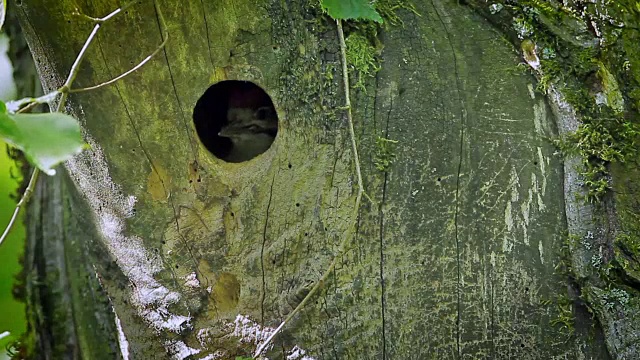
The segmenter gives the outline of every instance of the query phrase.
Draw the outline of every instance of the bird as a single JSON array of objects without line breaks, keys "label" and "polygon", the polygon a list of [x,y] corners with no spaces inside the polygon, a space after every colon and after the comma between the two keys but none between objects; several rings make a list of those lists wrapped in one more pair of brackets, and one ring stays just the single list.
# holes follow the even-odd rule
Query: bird
[{"label": "bird", "polygon": [[277,118],[274,108],[264,106],[259,108],[237,107],[230,107],[227,111],[227,124],[219,131],[218,136],[229,138],[233,144],[230,153],[223,160],[234,163],[244,162],[253,158],[266,151],[274,141],[278,127]]}]

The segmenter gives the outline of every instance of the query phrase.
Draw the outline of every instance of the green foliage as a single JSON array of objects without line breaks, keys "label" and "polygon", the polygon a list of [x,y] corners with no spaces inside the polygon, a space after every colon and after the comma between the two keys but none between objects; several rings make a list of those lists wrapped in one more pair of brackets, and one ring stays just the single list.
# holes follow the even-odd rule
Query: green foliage
[{"label": "green foliage", "polygon": [[322,9],[326,11],[332,18],[337,20],[356,19],[362,19],[371,20],[382,23],[383,19],[373,6],[368,0],[321,0]]},{"label": "green foliage", "polygon": [[569,299],[567,295],[559,295],[556,300],[558,314],[555,318],[550,321],[550,325],[553,326],[559,325],[562,327],[566,328],[571,336],[575,330],[575,318],[573,312],[573,302]]},{"label": "green foliage", "polygon": [[[619,116],[610,117],[606,116],[595,119],[587,116],[583,118],[583,122],[576,131],[555,142],[558,147],[567,154],[578,155],[582,158],[582,162],[584,169],[581,174],[584,178],[584,184],[587,189],[587,200],[594,203],[600,201],[602,197],[610,188],[607,164],[614,162],[623,163],[636,157],[638,142],[640,138],[640,127]],[[601,114],[607,111],[602,109]]]},{"label": "green foliage", "polygon": [[404,23],[401,18],[397,14],[397,10],[402,9],[408,10],[418,16],[422,16],[417,12],[414,5],[410,1],[406,0],[376,0],[375,3],[375,8],[384,20],[393,25],[403,25]]},{"label": "green foliage", "polygon": [[73,117],[62,113],[24,114],[13,114],[8,112],[5,104],[0,101],[0,138],[23,151],[28,160],[49,176],[55,174],[54,166],[68,159],[73,155],[80,152],[85,146],[81,136],[79,124]]},{"label": "green foliage", "polygon": [[250,360],[254,359],[252,357],[236,356],[235,360]]},{"label": "green foliage", "polygon": [[380,70],[380,66],[376,57],[376,48],[370,43],[366,37],[358,33],[353,33],[345,40],[346,48],[346,59],[349,66],[350,70],[356,72],[357,80],[353,87],[365,90],[364,77],[367,76],[373,77],[376,72]]}]

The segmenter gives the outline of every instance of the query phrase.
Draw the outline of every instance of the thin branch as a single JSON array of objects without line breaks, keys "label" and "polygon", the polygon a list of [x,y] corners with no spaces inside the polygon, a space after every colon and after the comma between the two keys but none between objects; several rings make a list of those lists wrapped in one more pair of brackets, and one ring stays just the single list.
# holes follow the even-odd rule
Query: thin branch
[{"label": "thin branch", "polygon": [[339,248],[330,265],[321,278],[314,286],[297,307],[293,310],[256,351],[253,356],[254,359],[259,357],[265,349],[272,341],[291,320],[308,302],[324,284],[337,265],[338,260],[344,252],[350,239],[356,228],[362,196],[365,194],[362,178],[352,115],[351,110],[350,92],[346,56],[346,46],[342,27],[341,20],[337,19],[337,27],[340,46],[342,63],[343,83],[345,94],[345,108],[348,122],[352,148],[357,178],[358,189],[352,217],[353,221],[341,243]]},{"label": "thin branch", "polygon": [[8,235],[18,217],[20,211],[24,204],[26,204],[30,197],[35,187],[35,184],[38,178],[39,170],[36,168],[33,172],[28,185],[25,191],[17,205],[10,220],[3,233],[0,237],[0,246]]},{"label": "thin branch", "polygon": [[125,77],[134,72],[144,65],[149,61],[160,51],[164,48],[167,42],[169,35],[167,26],[161,13],[159,7],[157,7],[158,12],[161,23],[163,28],[164,34],[164,39],[160,45],[148,56],[135,66],[129,70],[114,78],[105,82],[93,86],[82,88],[74,89],[70,89],[68,93],[76,93],[88,91],[97,89],[111,84]]},{"label": "thin branch", "polygon": [[[159,48],[134,68],[115,78],[105,83],[89,88],[71,90],[71,85],[78,74],[80,65],[84,59],[88,48],[95,38],[98,31],[103,23],[122,12],[122,10],[136,3],[135,0],[114,11],[102,18],[92,18],[85,15],[83,16],[97,22],[76,58],[69,72],[67,79],[63,85],[57,90],[33,100],[34,101],[17,112],[25,112],[32,109],[36,104],[53,101],[59,92],[61,95],[55,111],[60,113],[64,107],[69,94],[72,92],[79,92],[101,87],[112,83],[123,78],[139,68],[157,53],[166,43],[168,36],[166,24],[156,0],[153,0],[165,33],[164,41]],[[35,188],[36,183],[40,173],[39,169],[35,168],[32,174],[27,187],[16,207],[10,220],[3,233],[0,237],[0,246],[10,232],[17,219],[21,209],[29,200]],[[77,12],[76,15],[82,15]]]},{"label": "thin branch", "polygon": [[72,14],[72,15],[81,17],[96,23],[103,23],[109,20],[116,15],[134,5],[138,2],[134,0],[122,6],[106,16],[101,18],[97,18],[89,16],[80,12],[80,11],[77,7]]}]

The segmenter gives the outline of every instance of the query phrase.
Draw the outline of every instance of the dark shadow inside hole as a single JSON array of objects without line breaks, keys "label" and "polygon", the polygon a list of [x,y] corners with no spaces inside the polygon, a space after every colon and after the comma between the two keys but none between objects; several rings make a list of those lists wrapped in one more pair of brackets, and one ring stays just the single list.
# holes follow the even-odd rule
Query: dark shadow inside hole
[{"label": "dark shadow inside hole", "polygon": [[278,128],[278,120],[276,111],[270,96],[261,88],[250,81],[226,80],[217,83],[209,87],[196,103],[193,115],[194,125],[199,138],[203,144],[214,156],[227,162],[237,163],[249,160],[265,152],[272,144],[277,134]]}]

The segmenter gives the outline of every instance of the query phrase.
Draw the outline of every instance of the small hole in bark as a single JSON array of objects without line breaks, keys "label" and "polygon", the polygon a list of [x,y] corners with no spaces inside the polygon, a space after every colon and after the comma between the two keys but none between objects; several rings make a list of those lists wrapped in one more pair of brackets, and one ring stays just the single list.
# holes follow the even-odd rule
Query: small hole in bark
[{"label": "small hole in bark", "polygon": [[292,164],[289,163],[288,166],[289,170],[290,169],[292,168]]},{"label": "small hole in bark", "polygon": [[536,161],[533,162],[534,165],[538,165],[538,162]]},{"label": "small hole in bark", "polygon": [[437,181],[440,182],[441,180],[440,176],[439,178],[438,176]]},{"label": "small hole in bark", "polygon": [[264,90],[254,83],[247,81],[228,80],[216,83],[207,89],[197,102],[194,109],[193,118],[196,131],[201,142],[214,156],[227,162],[238,163],[250,160],[263,153],[270,148],[278,132],[278,119],[274,105],[270,97]]},{"label": "small hole in bark", "polygon": [[234,217],[235,216],[234,212],[231,212],[231,216]]},{"label": "small hole in bark", "polygon": [[301,205],[298,203],[296,203],[295,206],[298,207]]},{"label": "small hole in bark", "polygon": [[522,343],[520,344],[521,348],[524,348],[525,346],[526,345]]}]

